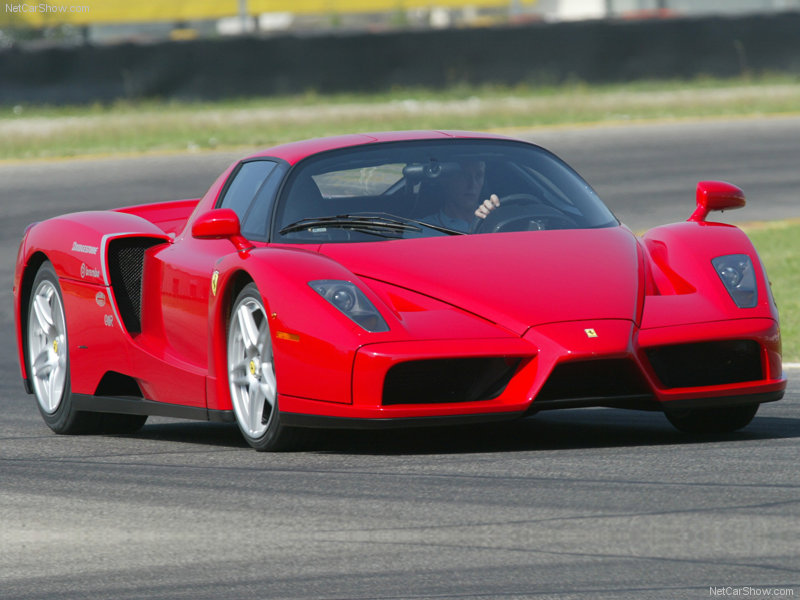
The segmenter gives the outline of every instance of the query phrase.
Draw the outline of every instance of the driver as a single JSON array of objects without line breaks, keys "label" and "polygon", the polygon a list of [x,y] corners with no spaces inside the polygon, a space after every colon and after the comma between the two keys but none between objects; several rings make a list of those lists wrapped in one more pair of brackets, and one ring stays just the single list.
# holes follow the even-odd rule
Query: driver
[{"label": "driver", "polygon": [[460,163],[461,169],[455,172],[443,173],[440,178],[440,188],[443,200],[443,206],[438,213],[426,217],[423,221],[436,225],[459,231],[468,232],[475,218],[485,219],[492,211],[500,205],[500,200],[496,194],[491,194],[488,198],[481,201],[480,197],[484,185],[486,165],[484,161],[464,161]]}]

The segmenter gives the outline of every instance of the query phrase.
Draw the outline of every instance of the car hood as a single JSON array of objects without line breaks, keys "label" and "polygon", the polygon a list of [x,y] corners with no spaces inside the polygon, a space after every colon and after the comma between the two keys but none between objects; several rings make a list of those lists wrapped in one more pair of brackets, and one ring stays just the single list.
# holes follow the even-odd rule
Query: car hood
[{"label": "car hood", "polygon": [[562,230],[439,237],[356,244],[328,244],[320,247],[319,252],[335,260],[357,275],[421,293],[480,316],[523,336],[531,326],[573,320],[618,319],[635,320],[640,286],[640,268],[635,237],[626,227],[587,230]]}]

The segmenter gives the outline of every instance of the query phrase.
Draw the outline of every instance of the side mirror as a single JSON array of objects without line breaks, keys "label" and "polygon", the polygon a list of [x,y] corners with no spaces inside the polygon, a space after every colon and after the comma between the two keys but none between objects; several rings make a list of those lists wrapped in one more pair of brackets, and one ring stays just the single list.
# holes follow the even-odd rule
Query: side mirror
[{"label": "side mirror", "polygon": [[191,231],[192,237],[199,239],[229,239],[240,254],[244,254],[254,246],[241,235],[239,219],[235,212],[230,208],[212,209],[198,216],[193,223]]},{"label": "side mirror", "polygon": [[688,221],[699,222],[704,222],[709,212],[714,211],[731,210],[744,207],[746,203],[744,192],[737,186],[721,181],[702,181],[697,184],[696,199],[696,204],[697,208],[689,218]]}]

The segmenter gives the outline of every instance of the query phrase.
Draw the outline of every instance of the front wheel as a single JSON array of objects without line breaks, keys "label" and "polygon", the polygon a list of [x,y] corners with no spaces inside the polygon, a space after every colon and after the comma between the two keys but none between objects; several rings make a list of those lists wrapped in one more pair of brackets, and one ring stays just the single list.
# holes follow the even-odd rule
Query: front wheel
[{"label": "front wheel", "polygon": [[275,371],[272,342],[267,315],[258,289],[252,282],[241,291],[235,300],[228,324],[227,347],[228,378],[232,403],[237,423],[246,441],[255,449],[261,451],[271,451],[287,449],[293,441],[295,430],[282,426],[278,404],[277,381]]},{"label": "front wheel", "polygon": [[745,427],[751,422],[759,408],[758,404],[712,408],[665,411],[666,417],[674,427],[683,432],[699,434],[729,433]]}]

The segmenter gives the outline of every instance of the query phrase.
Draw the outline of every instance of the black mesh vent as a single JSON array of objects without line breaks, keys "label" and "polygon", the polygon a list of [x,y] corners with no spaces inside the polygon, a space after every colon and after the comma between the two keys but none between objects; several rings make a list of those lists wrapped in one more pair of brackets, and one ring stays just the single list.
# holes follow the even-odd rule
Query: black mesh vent
[{"label": "black mesh vent", "polygon": [[501,393],[512,377],[520,361],[519,359],[508,359],[501,357],[435,359],[403,362],[392,367],[386,375],[383,391],[383,405],[430,403],[466,402],[491,399]]},{"label": "black mesh vent", "polygon": [[112,285],[121,317],[129,333],[139,333],[141,329],[141,323],[142,275],[145,250],[150,247],[164,241],[159,239],[145,238],[123,238],[109,242],[108,259],[110,281]]},{"label": "black mesh vent", "polygon": [[635,364],[628,359],[605,359],[587,361],[567,362],[557,365],[535,399],[533,406],[540,408],[542,403],[558,401],[586,399],[588,405],[604,405],[603,400],[610,400],[626,398],[649,398],[652,394],[644,378]]},{"label": "black mesh vent", "polygon": [[665,388],[693,387],[730,384],[761,380],[763,376],[760,345],[752,340],[729,340],[665,346],[647,349],[646,354],[657,376]]}]

